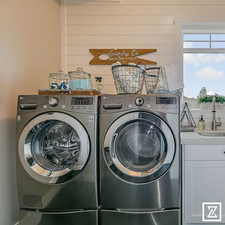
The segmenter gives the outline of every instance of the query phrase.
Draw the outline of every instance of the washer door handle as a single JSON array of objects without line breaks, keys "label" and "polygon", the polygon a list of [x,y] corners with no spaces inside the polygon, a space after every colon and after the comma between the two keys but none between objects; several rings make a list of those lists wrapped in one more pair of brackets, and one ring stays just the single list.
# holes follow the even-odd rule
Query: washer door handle
[{"label": "washer door handle", "polygon": [[[114,142],[115,143],[118,136],[118,133],[114,133],[113,136],[111,144],[111,149],[112,147],[113,145],[114,146]],[[112,157],[116,157],[115,151],[115,147],[114,147],[113,147],[113,151],[111,151]]]}]

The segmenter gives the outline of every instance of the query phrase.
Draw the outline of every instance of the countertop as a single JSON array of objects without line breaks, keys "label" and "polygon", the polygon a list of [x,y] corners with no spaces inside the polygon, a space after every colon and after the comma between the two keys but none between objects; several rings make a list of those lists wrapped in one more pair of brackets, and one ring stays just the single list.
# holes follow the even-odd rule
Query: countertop
[{"label": "countertop", "polygon": [[221,137],[204,136],[200,135],[196,132],[182,132],[181,135],[181,144],[198,145],[225,145],[225,136]]}]

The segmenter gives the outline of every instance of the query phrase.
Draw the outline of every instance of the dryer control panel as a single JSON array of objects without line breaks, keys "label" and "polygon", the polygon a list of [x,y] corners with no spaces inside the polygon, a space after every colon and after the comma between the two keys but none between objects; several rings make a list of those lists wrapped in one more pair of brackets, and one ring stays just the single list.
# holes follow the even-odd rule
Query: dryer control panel
[{"label": "dryer control panel", "polygon": [[177,98],[175,97],[156,97],[156,104],[167,104],[165,105],[177,104]]},{"label": "dryer control panel", "polygon": [[147,110],[159,112],[175,113],[179,112],[179,96],[174,95],[170,94],[166,95],[158,94],[154,94],[150,95],[106,95],[101,97],[101,110],[105,112],[110,112],[130,110],[134,109],[139,110]]}]

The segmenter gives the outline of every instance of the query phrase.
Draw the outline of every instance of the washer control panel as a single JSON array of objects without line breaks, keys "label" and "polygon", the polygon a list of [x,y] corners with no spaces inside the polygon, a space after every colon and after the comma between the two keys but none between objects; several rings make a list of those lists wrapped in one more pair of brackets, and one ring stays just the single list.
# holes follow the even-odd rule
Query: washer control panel
[{"label": "washer control panel", "polygon": [[19,96],[18,105],[18,111],[24,111],[45,110],[59,110],[57,109],[64,110],[80,112],[97,112],[97,106],[98,108],[97,99],[98,101],[97,96],[81,96],[59,95],[53,95],[49,96],[45,95],[22,95],[24,96]]},{"label": "washer control panel", "polygon": [[71,101],[71,105],[78,105],[83,106],[81,105],[85,105],[89,106],[87,105],[92,105],[94,104],[94,100],[93,97],[72,97]]}]

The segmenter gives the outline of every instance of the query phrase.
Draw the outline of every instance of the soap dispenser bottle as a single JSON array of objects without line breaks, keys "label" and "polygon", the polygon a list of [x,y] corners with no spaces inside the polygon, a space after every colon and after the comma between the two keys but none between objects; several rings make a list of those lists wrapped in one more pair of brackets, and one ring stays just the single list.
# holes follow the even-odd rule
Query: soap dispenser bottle
[{"label": "soap dispenser bottle", "polygon": [[205,129],[205,121],[203,117],[203,115],[201,115],[200,120],[199,119],[197,127],[199,131],[204,131]]}]

